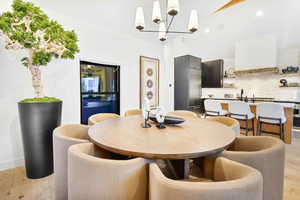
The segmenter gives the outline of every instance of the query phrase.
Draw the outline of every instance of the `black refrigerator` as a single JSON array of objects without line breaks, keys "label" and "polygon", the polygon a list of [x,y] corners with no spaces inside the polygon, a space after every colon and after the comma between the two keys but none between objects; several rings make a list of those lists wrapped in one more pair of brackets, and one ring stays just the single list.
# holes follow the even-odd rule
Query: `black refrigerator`
[{"label": "black refrigerator", "polygon": [[184,56],[176,57],[174,61],[174,93],[175,100],[174,102],[175,110],[190,110],[195,112],[199,112],[201,105],[201,66],[201,58],[189,55]]},{"label": "black refrigerator", "polygon": [[93,63],[84,61],[80,61],[80,83],[81,93],[80,97],[81,103],[81,124],[88,124],[88,118],[92,115],[100,113],[113,113],[120,114],[120,70],[120,66],[101,64]]}]

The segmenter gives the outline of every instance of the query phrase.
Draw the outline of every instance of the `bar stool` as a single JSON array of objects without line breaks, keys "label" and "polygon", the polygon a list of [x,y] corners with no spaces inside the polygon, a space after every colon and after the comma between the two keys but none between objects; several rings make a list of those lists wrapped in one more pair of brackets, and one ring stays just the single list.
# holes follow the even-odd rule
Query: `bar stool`
[{"label": "bar stool", "polygon": [[[255,128],[254,123],[255,115],[251,112],[250,107],[247,103],[240,101],[233,101],[229,103],[229,113],[230,117],[240,121],[244,121],[245,123],[245,127],[239,127],[242,129],[246,131],[246,135],[248,136],[248,132],[251,131],[253,132],[253,135],[255,135]],[[252,128],[249,128],[249,120],[253,121],[252,122]]]},{"label": "bar stool", "polygon": [[263,133],[273,134],[274,135],[278,135],[278,133],[265,130],[262,130],[262,125],[265,124],[274,125],[279,126],[280,130],[279,132],[281,141],[282,140],[284,140],[284,123],[286,122],[286,118],[284,113],[284,109],[282,105],[277,103],[261,103],[257,105],[256,115],[258,122],[257,130],[257,134],[260,135]]},{"label": "bar stool", "polygon": [[205,111],[205,117],[208,116],[225,116],[229,113],[225,110],[223,110],[221,105],[220,101],[208,99],[204,101]]}]

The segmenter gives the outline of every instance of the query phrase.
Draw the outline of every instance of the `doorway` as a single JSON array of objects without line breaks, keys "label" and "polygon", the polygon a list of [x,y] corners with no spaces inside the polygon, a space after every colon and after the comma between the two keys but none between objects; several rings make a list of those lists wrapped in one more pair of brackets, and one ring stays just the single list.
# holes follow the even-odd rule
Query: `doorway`
[{"label": "doorway", "polygon": [[119,92],[120,84],[120,66],[114,65],[110,65],[93,63],[84,61],[80,61],[80,85],[81,95],[80,94],[81,101],[81,124],[88,124],[88,118],[92,115],[100,113],[113,113],[120,114],[120,90]]}]

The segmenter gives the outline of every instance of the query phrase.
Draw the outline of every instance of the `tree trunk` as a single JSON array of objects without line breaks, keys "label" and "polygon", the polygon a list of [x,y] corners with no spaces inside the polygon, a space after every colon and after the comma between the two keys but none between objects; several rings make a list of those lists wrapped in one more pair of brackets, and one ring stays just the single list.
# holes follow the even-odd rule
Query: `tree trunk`
[{"label": "tree trunk", "polygon": [[32,85],[34,89],[36,98],[43,98],[44,96],[43,86],[41,74],[41,70],[40,70],[39,66],[37,66],[29,65],[29,69],[31,73],[32,77]]}]

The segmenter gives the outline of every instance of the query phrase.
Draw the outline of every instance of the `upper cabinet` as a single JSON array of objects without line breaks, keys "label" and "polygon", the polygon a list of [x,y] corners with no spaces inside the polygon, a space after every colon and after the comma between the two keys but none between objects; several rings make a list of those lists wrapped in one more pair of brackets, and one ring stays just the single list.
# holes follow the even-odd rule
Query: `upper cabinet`
[{"label": "upper cabinet", "polygon": [[275,36],[273,35],[265,35],[267,36],[263,36],[240,41],[240,42],[236,43],[235,54],[235,62],[236,70],[249,70],[253,69],[266,68],[277,67],[277,41]]},{"label": "upper cabinet", "polygon": [[205,88],[221,88],[223,87],[223,83],[224,65],[224,61],[220,59],[219,60],[215,60],[204,62],[202,62],[202,87]]}]

